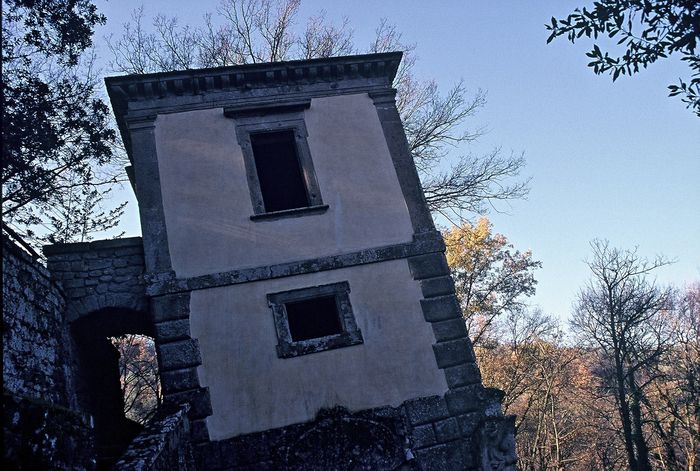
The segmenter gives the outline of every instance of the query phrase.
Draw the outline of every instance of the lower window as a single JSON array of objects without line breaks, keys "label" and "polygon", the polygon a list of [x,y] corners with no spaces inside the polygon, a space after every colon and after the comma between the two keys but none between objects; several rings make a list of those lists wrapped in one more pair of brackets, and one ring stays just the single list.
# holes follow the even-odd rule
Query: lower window
[{"label": "lower window", "polygon": [[356,323],[349,298],[350,287],[347,282],[331,284],[268,294],[268,301],[273,313],[278,340],[277,351],[279,358],[286,358],[364,343]]}]

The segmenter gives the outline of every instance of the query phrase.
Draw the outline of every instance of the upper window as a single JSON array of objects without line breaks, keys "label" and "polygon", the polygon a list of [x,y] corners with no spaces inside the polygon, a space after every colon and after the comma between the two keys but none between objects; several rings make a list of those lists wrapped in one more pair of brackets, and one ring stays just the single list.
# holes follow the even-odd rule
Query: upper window
[{"label": "upper window", "polygon": [[278,340],[277,351],[279,357],[285,358],[363,343],[362,335],[356,324],[349,298],[350,289],[347,282],[331,284],[269,294],[268,301],[273,313]]},{"label": "upper window", "polygon": [[237,124],[237,137],[242,149],[254,213],[252,220],[295,216],[324,211],[329,207],[323,204],[306,138],[307,132],[301,111],[296,113],[270,114],[263,116],[236,116]]},{"label": "upper window", "polygon": [[265,211],[269,212],[300,208],[309,206],[309,201],[299,162],[295,138],[293,130],[288,129],[284,131],[256,133],[250,135],[256,170]]}]

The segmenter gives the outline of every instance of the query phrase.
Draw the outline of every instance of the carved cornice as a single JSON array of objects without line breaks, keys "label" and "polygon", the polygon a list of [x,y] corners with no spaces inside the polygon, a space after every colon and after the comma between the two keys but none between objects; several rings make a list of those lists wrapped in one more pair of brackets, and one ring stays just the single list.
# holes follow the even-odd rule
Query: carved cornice
[{"label": "carved cornice", "polygon": [[227,107],[232,111],[239,107],[249,109],[262,102],[269,103],[283,97],[294,100],[312,97],[348,93],[358,93],[390,87],[398,69],[402,56],[401,52],[384,53],[232,66],[215,68],[120,76],[105,78],[108,93],[125,143],[130,155],[127,120],[138,119],[140,114],[168,113],[202,108]]},{"label": "carved cornice", "polygon": [[322,81],[337,81],[353,78],[387,78],[390,84],[396,73],[402,56],[401,52],[385,53],[257,64],[252,64],[215,68],[132,75],[104,78],[112,100],[145,100],[190,94],[196,95],[212,91],[224,91],[234,89],[248,89],[288,84],[311,83]]},{"label": "carved cornice", "polygon": [[151,129],[155,127],[156,114],[152,114],[148,115],[145,115],[133,117],[126,116],[125,122],[128,129],[132,131],[136,130]]},{"label": "carved cornice", "polygon": [[396,95],[397,92],[396,89],[385,89],[383,90],[373,91],[369,93],[370,98],[372,98],[375,104],[395,103]]}]

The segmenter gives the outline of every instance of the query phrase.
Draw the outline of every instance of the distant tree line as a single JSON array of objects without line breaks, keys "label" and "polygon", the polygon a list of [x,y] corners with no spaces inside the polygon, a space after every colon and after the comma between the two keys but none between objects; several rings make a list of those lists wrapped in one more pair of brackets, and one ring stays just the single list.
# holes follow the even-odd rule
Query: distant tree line
[{"label": "distant tree line", "polygon": [[484,383],[505,391],[504,413],[517,415],[517,446],[521,470],[697,470],[700,456],[700,281],[678,289],[660,286],[653,281],[653,272],[670,262],[662,257],[647,261],[633,250],[614,249],[607,241],[592,241],[592,254],[588,264],[591,274],[590,282],[580,290],[567,333],[558,320],[526,305],[535,288],[534,270],[540,266],[528,252],[514,251],[503,235],[493,234],[487,220],[472,224],[467,223],[445,232],[447,253],[466,322],[477,353]]}]

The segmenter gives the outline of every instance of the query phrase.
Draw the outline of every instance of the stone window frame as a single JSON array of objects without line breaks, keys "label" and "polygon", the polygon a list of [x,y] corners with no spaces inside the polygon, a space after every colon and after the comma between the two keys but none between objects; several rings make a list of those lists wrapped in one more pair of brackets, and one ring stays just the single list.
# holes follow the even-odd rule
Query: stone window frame
[{"label": "stone window frame", "polygon": [[[249,112],[242,115],[225,109],[225,116],[236,118],[236,131],[237,139],[242,151],[250,195],[254,214],[250,216],[250,220],[267,220],[301,216],[324,213],[328,209],[328,205],[323,203],[320,190],[307,140],[308,132],[305,123],[303,111],[298,106],[290,110],[282,109],[270,110],[270,113],[259,113],[251,115]],[[250,135],[258,133],[273,132],[292,131],[295,139],[297,155],[309,204],[308,206],[277,211],[266,211],[259,180]]]},{"label": "stone window frame", "polygon": [[[272,311],[278,340],[277,349],[278,358],[288,358],[356,345],[364,343],[361,331],[357,325],[349,298],[350,288],[348,281],[344,281],[330,284],[303,288],[267,294],[268,304]],[[340,321],[342,332],[337,334],[300,341],[294,341],[291,336],[285,304],[298,301],[303,301],[328,296],[334,296]]]}]

